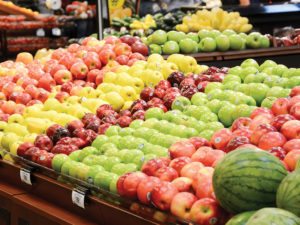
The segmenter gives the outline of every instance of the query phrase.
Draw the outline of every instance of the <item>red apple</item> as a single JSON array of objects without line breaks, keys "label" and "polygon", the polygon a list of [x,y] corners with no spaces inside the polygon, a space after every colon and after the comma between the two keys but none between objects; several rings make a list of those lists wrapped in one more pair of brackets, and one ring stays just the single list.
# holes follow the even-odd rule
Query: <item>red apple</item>
[{"label": "red apple", "polygon": [[257,115],[251,122],[250,126],[250,130],[254,131],[257,128],[261,125],[264,124],[270,124],[274,117],[273,115],[269,114],[260,114],[262,115]]},{"label": "red apple", "polygon": [[91,82],[95,83],[96,82],[96,78],[100,73],[101,75],[101,70],[97,69],[93,69],[89,71],[87,75],[87,82]]},{"label": "red apple", "polygon": [[34,143],[35,147],[37,147],[42,150],[50,151],[52,149],[53,145],[52,140],[46,135],[41,134],[37,136]]},{"label": "red apple", "polygon": [[139,53],[143,55],[143,56],[147,56],[149,52],[147,45],[144,44],[140,42],[136,42],[130,47],[132,48],[132,52],[137,53]]},{"label": "red apple", "polygon": [[105,116],[106,116],[106,111],[109,110],[113,111],[113,109],[111,105],[107,104],[102,104],[104,105],[99,106],[97,109],[96,113],[97,117],[101,119]]},{"label": "red apple", "polygon": [[116,185],[118,194],[121,196],[125,196],[125,192],[124,185],[123,186],[125,179],[132,173],[127,173],[125,174],[124,174],[121,176],[119,178]]},{"label": "red apple", "polygon": [[168,182],[162,182],[161,185],[154,187],[154,189],[152,191],[150,196],[152,204],[156,207],[161,210],[169,210],[171,206],[171,203],[173,199],[178,192],[177,188],[172,184]]},{"label": "red apple", "polygon": [[175,158],[181,157],[183,156],[190,157],[194,154],[196,150],[194,146],[194,145],[187,141],[179,141],[171,145],[171,147],[169,149],[170,156],[174,159]]},{"label": "red apple", "polygon": [[71,134],[77,129],[85,127],[84,126],[84,125],[82,121],[78,120],[74,120],[70,122],[69,122],[66,127],[67,127],[67,128]]},{"label": "red apple", "polygon": [[158,159],[152,159],[143,164],[142,168],[141,169],[142,172],[150,176],[154,176],[156,171],[161,168],[163,167],[167,167],[168,165],[165,161],[160,158],[156,158]]},{"label": "red apple", "polygon": [[252,120],[249,118],[245,117],[241,117],[237,119],[233,122],[231,129],[233,131],[237,130],[238,129],[249,128]]},{"label": "red apple", "polygon": [[134,44],[136,42],[136,38],[130,35],[125,35],[121,37],[120,38],[120,39],[122,42],[127,44],[130,45]]},{"label": "red apple", "polygon": [[32,100],[32,99],[31,95],[27,93],[23,92],[25,93],[20,93],[22,94],[18,95],[15,102],[18,104],[28,105],[26,104]]},{"label": "red apple", "polygon": [[73,87],[74,86],[72,82],[67,82],[61,85],[61,91],[62,91],[66,92],[70,94],[71,91]]},{"label": "red apple", "polygon": [[55,97],[58,101],[62,103],[66,101],[70,96],[67,92],[58,92],[55,96]]},{"label": "red apple", "polygon": [[207,166],[211,166],[213,165],[215,161],[219,160],[225,156],[226,154],[224,151],[220,150],[213,150],[212,148],[208,147],[201,147],[191,156],[192,161],[200,162],[204,165]]},{"label": "red apple", "polygon": [[135,61],[141,60],[145,60],[145,56],[142,54],[138,52],[135,52],[131,54],[130,57],[130,61],[134,60]]},{"label": "red apple", "polygon": [[66,69],[62,70],[58,70],[54,75],[55,76],[53,76],[56,83],[56,84],[60,85],[64,83],[68,82],[72,80],[72,76],[71,72]]},{"label": "red apple", "polygon": [[265,114],[273,115],[273,113],[270,109],[262,107],[257,107],[259,108],[254,109],[250,116],[251,119],[254,119],[256,116],[260,115]]},{"label": "red apple", "polygon": [[260,138],[265,134],[269,132],[275,132],[276,130],[276,128],[268,124],[262,124],[258,126],[253,132],[251,136],[250,141],[253,144],[258,145]]},{"label": "red apple", "polygon": [[284,161],[287,165],[290,171],[296,170],[295,169],[297,163],[300,159],[300,149],[296,149],[291,151],[285,156]]},{"label": "red apple", "polygon": [[97,69],[101,69],[101,62],[97,53],[93,52],[88,52],[86,56],[83,59],[84,63],[85,63],[89,70]]},{"label": "red apple", "polygon": [[281,133],[288,139],[300,139],[300,121],[298,120],[290,120],[283,124],[283,126],[281,128]]},{"label": "red apple", "polygon": [[290,93],[290,97],[292,97],[300,95],[300,86],[297,86],[293,88],[292,89]]},{"label": "red apple", "polygon": [[296,149],[300,149],[300,139],[293,139],[288,141],[284,144],[283,149],[287,152],[289,152]]},{"label": "red apple", "polygon": [[73,64],[70,69],[71,72],[74,78],[75,79],[84,80],[86,78],[88,71],[88,67],[83,63],[79,62],[74,64]]},{"label": "red apple", "polygon": [[278,130],[280,130],[283,124],[288,121],[291,120],[295,120],[295,119],[292,115],[286,114],[281,114],[283,115],[279,115],[272,119],[274,120],[271,121],[271,125],[275,127]]},{"label": "red apple", "polygon": [[192,207],[192,206],[197,200],[196,196],[191,193],[187,192],[182,192],[175,195],[171,203],[171,209],[170,209],[172,214],[180,218],[185,220],[189,220],[190,218],[190,211]]},{"label": "red apple", "polygon": [[205,225],[210,225],[215,224],[215,225],[224,223],[220,222],[222,219],[222,210],[218,204],[215,199],[209,198],[204,198],[195,202],[192,207],[190,213],[190,219],[194,222],[198,224]]},{"label": "red apple", "polygon": [[18,156],[24,157],[26,152],[29,148],[34,147],[34,146],[33,144],[28,142],[25,142],[23,143],[18,146],[17,153]]},{"label": "red apple", "polygon": [[192,162],[187,164],[181,169],[180,175],[183,177],[187,177],[193,180],[197,175],[198,171],[204,167],[204,165],[202,163],[198,162]]},{"label": "red apple", "polygon": [[277,132],[269,132],[265,134],[260,138],[258,145],[258,147],[264,150],[268,150],[272,148],[273,147],[281,147],[286,143],[286,139],[281,133]]},{"label": "red apple", "polygon": [[210,148],[211,144],[205,139],[200,137],[191,137],[193,138],[189,138],[188,141],[194,145],[195,149],[197,149],[203,146],[209,146]]},{"label": "red apple", "polygon": [[293,105],[297,104],[295,103],[300,103],[300,96],[298,95],[296,96],[295,96],[290,99],[289,100],[288,108],[289,112]]},{"label": "red apple", "polygon": [[290,108],[290,114],[295,118],[298,120],[300,120],[300,102],[295,104]]},{"label": "red apple", "polygon": [[250,141],[248,137],[244,136],[234,136],[228,143],[225,150],[227,152],[233,151],[234,150],[241,146],[245,145],[246,144],[250,144]]},{"label": "red apple", "polygon": [[130,124],[132,120],[131,117],[127,116],[122,116],[117,119],[117,124],[121,127],[128,127]]},{"label": "red apple", "polygon": [[285,158],[286,154],[285,150],[281,147],[273,147],[267,151],[272,154],[281,160],[283,160]]},{"label": "red apple", "polygon": [[192,186],[193,180],[189,178],[185,177],[179,177],[175,179],[171,182],[176,188],[177,188],[179,192],[182,192],[186,191],[191,192],[192,190]]},{"label": "red apple", "polygon": [[252,133],[253,135],[253,130],[252,132],[249,128],[241,128],[243,129],[238,129],[233,132],[232,137],[233,138],[238,136],[242,136],[246,137],[250,140]]},{"label": "red apple", "polygon": [[65,66],[61,64],[57,64],[53,66],[49,72],[52,77],[54,77],[55,73],[60,70],[67,70],[66,66]]},{"label": "red apple", "polygon": [[271,108],[271,109],[274,114],[275,115],[288,114],[288,109],[289,99],[285,98],[278,98],[273,104]]},{"label": "red apple", "polygon": [[111,44],[112,45],[119,44],[121,41],[118,37],[114,36],[109,36],[104,39],[104,40],[106,44]]},{"label": "red apple", "polygon": [[115,59],[116,57],[116,55],[113,50],[102,50],[99,54],[99,56],[101,63],[105,65],[109,63],[108,62]]},{"label": "red apple", "polygon": [[201,169],[200,169],[197,174],[192,184],[195,191],[196,195],[199,199],[207,197],[213,197],[213,184],[212,184],[214,169],[211,167],[205,167]]},{"label": "red apple", "polygon": [[163,181],[167,181],[171,182],[172,181],[178,177],[178,174],[176,170],[171,167],[162,167],[157,170],[156,169],[155,176],[157,177],[161,180]]},{"label": "red apple", "polygon": [[112,126],[112,125],[108,123],[104,123],[100,125],[98,129],[98,134],[105,134],[106,130],[111,126]]},{"label": "red apple", "polygon": [[215,132],[210,141],[213,147],[217,149],[224,150],[226,147],[232,136],[232,132],[228,129],[226,128],[224,128],[220,130],[216,132]]},{"label": "red apple", "polygon": [[151,192],[155,187],[160,186],[161,182],[158,177],[148,177],[147,179],[143,179],[139,184],[137,190],[137,196],[140,202],[141,202],[148,205],[151,203],[150,200],[150,196]]},{"label": "red apple", "polygon": [[125,196],[131,198],[136,198],[137,196],[137,189],[140,182],[147,179],[148,177],[144,173],[140,172],[135,172],[130,174],[125,178],[125,179],[123,183],[124,193]]},{"label": "red apple", "polygon": [[181,170],[186,164],[187,164],[191,162],[192,160],[188,157],[182,156],[184,157],[179,157],[174,159],[170,162],[169,166],[176,170],[179,175]]}]

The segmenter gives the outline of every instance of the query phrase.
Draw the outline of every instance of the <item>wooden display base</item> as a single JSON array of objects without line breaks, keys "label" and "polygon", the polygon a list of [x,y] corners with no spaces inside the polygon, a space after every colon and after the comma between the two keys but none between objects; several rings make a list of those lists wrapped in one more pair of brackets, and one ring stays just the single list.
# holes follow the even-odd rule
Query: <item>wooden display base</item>
[{"label": "wooden display base", "polygon": [[[32,173],[33,185],[31,186],[23,183],[20,179],[20,166],[11,164],[0,159],[0,202],[7,202],[6,211],[11,212],[11,217],[12,225],[17,225],[21,217],[21,222],[25,220],[24,224],[35,225],[45,224],[50,225],[58,224],[63,225],[81,225],[83,224],[88,225],[92,224],[105,225],[118,225],[122,224],[135,225],[155,225],[162,224],[156,220],[161,221],[165,219],[164,215],[158,212],[153,214],[154,218],[150,219],[141,215],[141,206],[138,204],[132,204],[131,211],[117,205],[111,204],[93,196],[88,195],[85,209],[80,208],[72,203],[71,196],[73,188],[39,173]],[[12,194],[4,194],[8,192]],[[175,220],[173,224],[177,222]],[[0,219],[0,224],[2,224]]]}]

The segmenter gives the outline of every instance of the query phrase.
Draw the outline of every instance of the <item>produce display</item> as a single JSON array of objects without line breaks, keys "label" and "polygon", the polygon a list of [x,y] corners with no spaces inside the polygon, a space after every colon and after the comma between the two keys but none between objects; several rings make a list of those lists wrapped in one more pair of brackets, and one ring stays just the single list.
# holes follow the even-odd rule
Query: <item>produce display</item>
[{"label": "produce display", "polygon": [[239,33],[243,32],[246,33],[250,31],[253,27],[249,22],[248,18],[239,16],[241,15],[237,12],[228,12],[219,8],[215,8],[209,11],[205,9],[203,10],[199,10],[193,14],[184,16],[182,20],[182,24],[176,25],[176,30],[181,31],[185,33],[192,32],[197,32],[203,29],[216,29],[222,31],[227,29],[231,29]]},{"label": "produce display", "polygon": [[12,2],[10,1],[8,1],[0,0],[0,10],[8,14],[19,15],[24,15],[25,17],[32,18],[37,18],[40,14],[37,12],[33,11],[30,9],[25,8],[18,6]]},{"label": "produce display", "polygon": [[209,30],[203,29],[196,33],[191,32],[187,34],[183,32],[173,31],[166,32],[162,30],[158,30],[143,40],[149,46],[151,53],[155,53],[167,55],[171,54],[175,54],[180,52],[186,54],[191,54],[201,52],[227,51],[230,50],[242,50],[247,48],[250,49],[267,48],[271,45],[270,41],[268,37],[257,32],[253,32],[249,34],[242,33],[238,34],[234,31],[230,29],[225,29],[222,33],[217,30]]},{"label": "produce display", "polygon": [[76,17],[83,18],[94,18],[96,15],[96,5],[89,5],[88,2],[84,1],[86,2],[73,1],[72,3],[67,5],[66,8],[66,12],[68,15],[72,15]]},{"label": "produce display", "polygon": [[[235,225],[240,224],[267,224],[271,221],[298,225],[300,218],[298,193],[300,157],[300,68],[288,68],[269,59],[260,64],[253,59],[244,60],[241,65],[230,68],[199,65],[193,57],[176,53],[164,58],[159,54],[149,54],[148,49],[141,38],[126,35],[120,38],[108,37],[101,41],[91,37],[85,38],[81,44],[72,44],[66,48],[51,50],[42,49],[34,56],[27,52],[19,53],[15,61],[9,60],[0,64],[0,134],[1,154],[4,160],[25,159],[55,171],[62,176],[60,182],[72,182],[63,176],[79,180],[99,189],[107,191],[124,199],[129,199],[181,219],[199,224]],[[181,35],[196,37],[217,34],[216,30],[202,30],[195,36],[174,31],[166,32],[157,29],[150,38],[160,45],[168,43],[157,42],[170,38],[176,38]],[[269,39],[257,33],[250,33],[243,43],[254,48],[260,38]],[[223,36],[235,31],[226,29]],[[194,40],[184,37],[178,44],[185,40]],[[240,34],[229,35],[242,38]]]}]

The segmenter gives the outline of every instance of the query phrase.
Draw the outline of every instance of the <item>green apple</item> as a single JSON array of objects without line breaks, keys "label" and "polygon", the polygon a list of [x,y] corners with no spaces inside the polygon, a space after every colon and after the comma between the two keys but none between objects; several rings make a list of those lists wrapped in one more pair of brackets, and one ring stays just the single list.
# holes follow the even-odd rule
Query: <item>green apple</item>
[{"label": "green apple", "polygon": [[[118,135],[113,135],[115,136],[110,136],[108,139],[107,143],[114,144],[116,147],[117,145],[117,147],[109,148],[112,149],[117,149],[118,145],[119,145],[119,141],[120,142],[122,137]],[[107,149],[103,148],[105,149],[100,148],[100,150],[99,154],[103,153],[107,151]],[[104,150],[106,151],[103,151]]]},{"label": "green apple", "polygon": [[199,92],[197,93],[196,93],[192,96],[191,101],[193,105],[199,106],[206,105],[208,103],[208,99],[206,98],[199,97],[196,95],[201,92]]},{"label": "green apple", "polygon": [[220,122],[222,122],[222,124],[226,127],[232,126],[231,125],[233,121],[232,115],[235,110],[236,110],[236,106],[232,104],[230,105],[224,106],[219,110],[218,115]]},{"label": "green apple", "polygon": [[119,149],[115,148],[111,149],[109,149],[103,154],[108,157],[113,156],[117,156],[119,151]]},{"label": "green apple", "polygon": [[244,60],[241,65],[242,68],[250,67],[254,67],[258,69],[259,67],[259,65],[255,59],[253,59],[249,58],[249,59]]},{"label": "green apple", "polygon": [[73,151],[69,156],[70,159],[74,161],[78,161],[79,163],[79,155],[81,151],[82,150],[75,150],[77,151]]},{"label": "green apple", "polygon": [[82,164],[84,163],[78,162],[74,162],[74,163],[70,165],[69,172],[69,174],[68,175],[74,178],[79,178],[78,175],[80,170],[81,170],[86,167],[87,167],[89,166]]},{"label": "green apple", "polygon": [[256,106],[257,104],[255,100],[252,96],[247,96],[245,95],[243,103],[247,104],[249,106]]},{"label": "green apple", "polygon": [[137,171],[137,166],[135,164],[131,163],[126,164],[124,163],[117,163],[119,164],[115,164],[111,169],[111,172],[115,174],[120,175],[120,176],[126,173]]},{"label": "green apple", "polygon": [[167,40],[167,33],[163,30],[158,30],[154,32],[151,36],[152,37],[151,39],[151,43],[154,44],[163,45]]},{"label": "green apple", "polygon": [[230,68],[228,72],[228,75],[232,74],[233,75],[238,75],[239,76],[242,71],[242,67],[240,66],[236,66],[231,68]]},{"label": "green apple", "polygon": [[83,161],[86,156],[90,155],[94,155],[98,154],[98,149],[97,149],[94,147],[91,146],[83,148],[79,154],[78,155],[78,159],[81,163]]},{"label": "green apple", "polygon": [[164,112],[161,108],[157,108],[156,107],[148,109],[145,113],[145,118],[146,120],[151,118],[155,118],[161,120],[163,116]]},{"label": "green apple", "polygon": [[61,173],[65,175],[69,175],[69,172],[72,165],[76,163],[77,162],[70,160],[68,160],[64,162],[61,167]]},{"label": "green apple", "polygon": [[233,50],[241,50],[243,48],[244,42],[243,38],[240,36],[236,34],[231,35],[229,36],[230,44],[230,48]]},{"label": "green apple", "polygon": [[294,88],[292,87],[300,86],[300,77],[291,77],[291,79],[290,77],[286,86],[289,88]]},{"label": "green apple", "polygon": [[175,119],[179,117],[180,115],[184,115],[183,114],[181,111],[177,110],[172,110],[167,112],[163,115],[163,119],[168,121],[171,122]]},{"label": "green apple", "polygon": [[270,42],[269,38],[267,36],[263,35],[262,34],[259,38],[260,46],[260,48],[269,48],[271,43]]},{"label": "green apple", "polygon": [[63,164],[68,160],[69,160],[69,157],[67,155],[63,154],[56,154],[53,158],[51,163],[52,167],[56,172],[60,172]]},{"label": "green apple", "polygon": [[118,147],[114,144],[112,143],[106,143],[104,144],[100,147],[101,152],[105,152],[110,149],[114,149]]},{"label": "green apple", "polygon": [[173,110],[178,110],[183,111],[186,106],[191,105],[191,101],[187,98],[183,96],[181,96],[177,97],[173,102],[171,107],[172,109]]},{"label": "green apple", "polygon": [[237,33],[233,30],[231,29],[227,29],[223,31],[222,34],[227,35],[225,36],[230,36],[235,34]]},{"label": "green apple", "polygon": [[142,126],[145,127],[149,128],[153,128],[154,126],[154,124],[159,123],[159,120],[155,118],[152,118],[148,119],[144,122]]},{"label": "green apple", "polygon": [[221,101],[218,99],[214,99],[210,101],[205,105],[213,112],[213,113],[218,114],[218,112],[221,107]]},{"label": "green apple", "polygon": [[111,180],[109,187],[109,190],[111,193],[118,194],[117,185],[117,181],[118,183],[119,178],[120,177],[116,176]]},{"label": "green apple", "polygon": [[212,91],[216,91],[214,90],[218,89],[222,90],[223,84],[219,82],[211,82],[209,83],[208,83],[205,89],[205,93],[207,94],[211,92]]},{"label": "green apple", "polygon": [[264,73],[258,73],[254,74],[250,74],[245,77],[244,82],[244,83],[248,84],[246,83],[262,83],[268,75]]},{"label": "green apple", "polygon": [[209,141],[210,141],[211,137],[213,136],[214,132],[213,130],[208,130],[208,129],[203,131],[198,135],[203,138],[204,138]]},{"label": "green apple", "polygon": [[119,158],[115,156],[114,156],[107,157],[107,161],[106,159],[105,161],[102,165],[106,171],[110,171],[112,167],[116,164],[120,163],[121,162],[120,158]]},{"label": "green apple", "polygon": [[276,97],[268,97],[264,99],[261,104],[261,107],[269,108],[269,109],[271,108],[273,104],[277,99]]},{"label": "green apple", "polygon": [[207,124],[202,121],[196,119],[192,117],[190,118],[189,119],[187,125],[188,126],[193,128],[197,130],[199,133],[203,131],[204,129],[205,131],[206,125]]},{"label": "green apple", "polygon": [[140,127],[142,128],[138,128],[133,132],[132,136],[133,135],[134,137],[145,138],[146,134],[147,131],[152,130],[152,129],[145,127]]},{"label": "green apple", "polygon": [[104,135],[98,135],[94,141],[93,141],[91,146],[96,147],[94,148],[100,149],[102,145],[106,143],[108,141],[108,137]]},{"label": "green apple", "polygon": [[237,105],[235,110],[232,114],[233,121],[234,120],[235,120],[240,117],[250,117],[251,112],[250,110],[250,106],[249,106],[245,104],[239,104],[241,105]]},{"label": "green apple", "polygon": [[246,41],[246,40],[248,36],[247,34],[242,32],[242,33],[237,34],[240,36]]},{"label": "green apple", "polygon": [[102,172],[97,173],[94,179],[94,184],[100,188],[107,190],[109,190],[110,184],[112,180],[117,179],[118,176],[116,174],[105,171],[100,171]]},{"label": "green apple", "polygon": [[149,46],[151,54],[162,54],[162,49],[160,45],[154,44],[150,44]]},{"label": "green apple", "polygon": [[223,34],[218,30],[214,29],[210,31],[210,37],[211,37],[215,39],[219,36]]},{"label": "green apple", "polygon": [[140,156],[144,156],[144,154],[141,150],[133,149],[131,150],[130,150],[124,155],[122,155],[122,159],[121,157],[122,162],[127,163],[131,163],[135,157]]},{"label": "green apple", "polygon": [[199,37],[197,33],[193,33],[191,32],[187,34],[186,33],[186,38],[188,38],[198,43],[199,41]]},{"label": "green apple", "polygon": [[203,121],[205,123],[214,122],[218,121],[218,116],[215,114],[211,112],[212,113],[207,113],[201,116],[200,121]]},{"label": "green apple", "polygon": [[169,157],[169,153],[168,148],[165,148],[161,146],[154,146],[156,147],[152,149],[151,153],[157,156],[158,157]]},{"label": "green apple", "polygon": [[239,81],[230,81],[228,82],[227,83],[223,85],[223,90],[235,90],[236,86],[242,83],[238,82]]},{"label": "green apple", "polygon": [[221,97],[223,93],[223,91],[219,89],[215,89],[211,91],[207,94],[207,97],[209,101],[210,101],[214,99],[219,99],[220,95]]},{"label": "green apple", "polygon": [[163,54],[168,55],[175,54],[180,52],[180,49],[178,43],[174,41],[168,41],[163,45],[162,50]]},{"label": "green apple", "polygon": [[223,128],[224,128],[223,124],[219,122],[215,121],[216,122],[210,122],[206,124],[206,129],[211,130],[215,132]]},{"label": "green apple", "polygon": [[105,132],[105,135],[109,137],[110,136],[118,135],[118,134],[121,129],[119,126],[113,125],[114,126],[110,126]]},{"label": "green apple", "polygon": [[200,43],[198,45],[199,51],[204,52],[212,52],[216,50],[217,46],[216,42],[213,38],[209,37],[208,37],[201,39]]},{"label": "green apple", "polygon": [[94,160],[94,165],[99,165],[103,166],[108,157],[104,155],[99,155],[95,157]]},{"label": "green apple", "polygon": [[173,31],[169,31],[167,34],[168,41],[174,41],[178,43],[183,39],[186,38],[186,34],[183,32]]},{"label": "green apple", "polygon": [[273,87],[277,82],[280,78],[279,76],[274,75],[270,75],[266,77],[264,81],[264,85],[265,84],[270,87]]},{"label": "green apple", "polygon": [[134,131],[134,129],[129,127],[124,127],[126,128],[122,128],[119,132],[120,137],[121,136],[125,136],[132,135]]},{"label": "green apple", "polygon": [[97,159],[97,155],[89,155],[85,157],[83,161],[82,159],[82,163],[88,166],[91,166],[95,164],[95,160]]},{"label": "green apple", "polygon": [[250,96],[252,96],[255,100],[257,103],[257,105],[260,105],[261,103],[265,98],[269,90],[269,87],[267,85],[260,83],[258,84],[249,84]]},{"label": "green apple", "polygon": [[198,35],[200,39],[200,41],[205,38],[208,37],[213,37],[211,31],[210,31],[206,29],[201,29],[198,33]]},{"label": "green apple", "polygon": [[131,128],[136,129],[141,127],[144,122],[145,121],[141,120],[137,119],[137,120],[132,121],[129,126]]},{"label": "green apple", "polygon": [[255,49],[259,48],[261,44],[260,41],[260,37],[263,36],[259,33],[257,32],[253,32],[249,34],[246,39],[246,44],[248,48],[252,48]]},{"label": "green apple", "polygon": [[276,65],[274,68],[273,66],[272,73],[273,74],[278,76],[282,76],[284,72],[285,73],[287,70],[288,72],[288,69],[285,65],[281,64]]},{"label": "green apple", "polygon": [[243,84],[238,84],[235,88],[234,90],[238,92],[245,93],[243,94],[250,95],[250,91],[249,86],[248,84],[241,83]]},{"label": "green apple", "polygon": [[255,74],[258,73],[258,69],[254,66],[251,66],[243,68],[240,74],[239,74],[241,79],[243,80],[245,79],[247,75],[251,74]]},{"label": "green apple", "polygon": [[259,70],[262,71],[266,68],[270,67],[274,67],[277,66],[277,63],[271,60],[266,60],[265,62],[260,65]]},{"label": "green apple", "polygon": [[295,78],[297,77],[295,77],[291,79],[280,77],[280,78],[276,80],[273,84],[273,86],[279,86],[285,88],[289,88],[289,80],[291,80],[295,81],[296,80]]},{"label": "green apple", "polygon": [[268,90],[267,97],[272,97],[283,98],[288,96],[289,94],[289,89],[285,89],[281,87],[277,87],[276,86],[272,87],[269,91]]},{"label": "green apple", "polygon": [[204,106],[198,106],[193,105],[186,107],[186,108],[184,112],[184,114],[195,118],[199,120],[200,120],[200,119],[203,114],[210,113],[210,109],[208,107]]},{"label": "green apple", "polygon": [[122,138],[119,142],[118,148],[121,149],[127,148],[128,149],[133,149],[135,144],[134,141],[135,141],[135,137],[133,136],[124,136],[126,137],[122,137]]},{"label": "green apple", "polygon": [[188,38],[184,38],[186,39],[182,39],[179,43],[180,51],[181,52],[185,54],[197,53],[198,51],[198,43]]},{"label": "green apple", "polygon": [[220,35],[215,38],[215,39],[217,47],[218,50],[221,51],[228,51],[230,48],[230,41],[228,37],[229,36],[227,36],[223,34]]},{"label": "green apple", "polygon": [[90,166],[88,172],[87,171],[86,181],[87,183],[94,184],[94,180],[96,175],[101,172],[105,170],[104,169],[102,166],[98,165],[92,165],[94,166]]}]

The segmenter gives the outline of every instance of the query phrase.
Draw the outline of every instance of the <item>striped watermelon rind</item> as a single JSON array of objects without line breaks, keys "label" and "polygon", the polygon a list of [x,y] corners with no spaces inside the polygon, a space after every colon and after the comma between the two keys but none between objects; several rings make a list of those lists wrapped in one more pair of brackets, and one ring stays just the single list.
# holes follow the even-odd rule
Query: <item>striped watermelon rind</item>
[{"label": "striped watermelon rind", "polygon": [[291,212],[300,217],[300,170],[296,170],[284,178],[279,186],[277,193],[276,199],[277,207],[287,210]]},{"label": "striped watermelon rind", "polygon": [[218,164],[215,169],[213,177],[213,186],[215,194],[222,207],[228,211],[234,213],[257,210],[266,207],[272,207],[276,205],[276,192],[279,185],[283,178],[287,175],[287,171],[279,159],[267,152],[259,149],[245,148],[241,148],[241,149],[233,151],[226,155]]},{"label": "striped watermelon rind", "polygon": [[245,225],[250,218],[256,211],[247,211],[249,212],[244,212],[236,215],[229,220],[226,224],[227,225]]},{"label": "striped watermelon rind", "polygon": [[276,208],[264,208],[259,210],[251,216],[246,225],[300,225],[300,218],[288,211],[282,209]]}]

